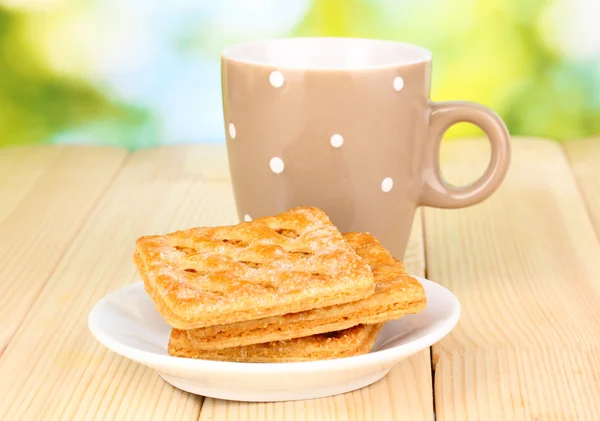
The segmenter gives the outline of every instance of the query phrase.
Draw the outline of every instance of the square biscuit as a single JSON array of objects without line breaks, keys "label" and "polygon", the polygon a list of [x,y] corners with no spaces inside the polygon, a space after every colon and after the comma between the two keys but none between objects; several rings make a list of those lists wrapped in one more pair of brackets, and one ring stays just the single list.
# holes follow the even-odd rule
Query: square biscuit
[{"label": "square biscuit", "polygon": [[368,265],[360,258],[322,211],[316,208],[299,207],[276,216],[262,218],[232,226],[194,228],[163,235],[141,237],[137,240],[134,261],[143,280],[146,291],[152,299],[158,312],[172,326],[179,329],[189,329],[240,322],[360,300],[372,294],[374,290],[373,275]]},{"label": "square biscuit", "polygon": [[173,330],[169,341],[168,350],[170,355],[179,357],[236,362],[270,363],[281,362],[297,362],[341,358],[364,354],[370,352],[375,342],[377,336],[384,324],[376,324],[374,325],[360,325],[344,330],[294,339],[221,349],[204,350],[195,348],[183,330]]},{"label": "square biscuit", "polygon": [[357,301],[298,312],[230,324],[216,325],[204,328],[188,330],[185,333],[197,349],[213,349],[234,347],[290,339],[346,329],[356,325],[381,323],[400,318],[407,314],[417,313],[426,307],[426,298],[424,289],[418,280],[408,275],[402,262],[392,257],[373,235],[366,233],[348,233],[343,235],[347,242],[372,269],[376,285],[374,294]]}]

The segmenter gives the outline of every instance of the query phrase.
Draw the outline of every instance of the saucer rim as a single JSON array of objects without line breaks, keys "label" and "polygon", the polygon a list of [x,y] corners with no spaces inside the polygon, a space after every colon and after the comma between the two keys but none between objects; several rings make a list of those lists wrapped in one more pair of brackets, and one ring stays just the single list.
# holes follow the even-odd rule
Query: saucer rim
[{"label": "saucer rim", "polygon": [[100,328],[99,313],[102,309],[104,304],[116,295],[120,295],[129,290],[143,287],[143,282],[138,282],[124,286],[106,295],[94,305],[88,316],[88,327],[93,336],[103,345],[111,351],[136,362],[159,370],[171,368],[197,371],[225,373],[238,373],[243,372],[251,374],[270,375],[284,375],[302,372],[326,371],[331,372],[345,369],[349,366],[377,364],[388,364],[416,353],[431,346],[446,336],[459,321],[461,313],[461,306],[456,296],[448,289],[437,283],[421,277],[413,276],[426,288],[440,288],[451,301],[448,315],[437,328],[416,339],[382,350],[355,356],[333,359],[310,361],[294,362],[253,363],[206,360],[171,356],[140,349],[123,343],[107,334]]}]

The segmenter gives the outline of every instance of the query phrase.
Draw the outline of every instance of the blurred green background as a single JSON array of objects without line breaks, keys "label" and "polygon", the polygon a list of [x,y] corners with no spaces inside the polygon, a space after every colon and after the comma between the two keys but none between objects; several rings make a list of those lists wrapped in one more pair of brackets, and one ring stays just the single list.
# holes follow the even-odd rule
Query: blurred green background
[{"label": "blurred green background", "polygon": [[[346,36],[390,39],[419,44],[434,51],[432,98],[437,101],[460,99],[480,102],[495,109],[505,120],[513,135],[530,135],[562,140],[600,134],[600,0],[235,0],[210,1],[106,0],[0,0],[0,145],[47,142],[112,144],[135,148],[168,143],[193,142],[222,142],[224,137],[221,113],[219,51],[229,44],[258,38],[296,36]],[[478,132],[470,125],[459,125],[448,136],[468,136]]]}]

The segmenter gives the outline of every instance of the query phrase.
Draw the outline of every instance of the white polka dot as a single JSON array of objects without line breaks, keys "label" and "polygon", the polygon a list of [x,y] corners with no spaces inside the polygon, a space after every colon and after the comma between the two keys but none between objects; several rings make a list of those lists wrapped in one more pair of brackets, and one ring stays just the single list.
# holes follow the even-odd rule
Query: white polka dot
[{"label": "white polka dot", "polygon": [[284,163],[281,159],[277,157],[273,157],[270,161],[270,167],[273,172],[277,174],[281,173],[284,169]]},{"label": "white polka dot", "polygon": [[336,148],[338,148],[342,146],[344,141],[343,137],[339,134],[335,134],[331,136],[330,141],[331,145]]},{"label": "white polka dot", "polygon": [[404,81],[402,77],[400,76],[396,76],[393,82],[393,86],[396,91],[401,91],[404,85]]},{"label": "white polka dot", "polygon": [[391,190],[393,186],[393,181],[391,177],[387,177],[382,181],[381,186],[382,191],[387,193],[387,192],[391,191]]},{"label": "white polka dot", "polygon": [[284,77],[282,73],[278,71],[274,71],[270,73],[269,80],[272,86],[276,88],[279,88],[283,85],[284,81]]},{"label": "white polka dot", "polygon": [[248,222],[252,221],[252,217],[248,214],[245,214],[244,217],[244,221]]},{"label": "white polka dot", "polygon": [[235,139],[236,135],[236,128],[234,124],[232,123],[230,123],[228,127],[229,133],[231,139]]}]

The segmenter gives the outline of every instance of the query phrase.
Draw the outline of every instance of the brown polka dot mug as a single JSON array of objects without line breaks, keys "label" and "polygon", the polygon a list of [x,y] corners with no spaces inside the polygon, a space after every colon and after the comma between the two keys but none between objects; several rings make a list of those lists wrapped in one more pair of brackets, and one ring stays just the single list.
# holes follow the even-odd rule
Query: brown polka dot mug
[{"label": "brown polka dot mug", "polygon": [[[222,81],[224,116],[230,169],[239,217],[243,220],[279,213],[296,206],[317,206],[325,211],[342,232],[359,231],[373,233],[396,257],[403,258],[416,208],[421,205],[445,208],[466,207],[482,201],[495,191],[505,176],[510,160],[509,134],[502,120],[492,111],[478,104],[463,102],[434,103],[429,100],[431,53],[424,48],[398,42],[343,38],[292,38],[238,44],[227,48],[222,52]],[[457,122],[469,122],[478,126],[487,134],[492,146],[489,166],[481,178],[467,187],[457,188],[444,182],[439,169],[439,147],[444,131]]]}]

